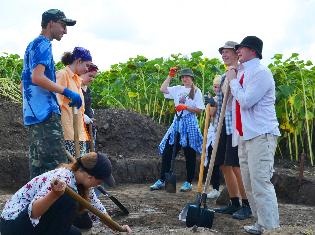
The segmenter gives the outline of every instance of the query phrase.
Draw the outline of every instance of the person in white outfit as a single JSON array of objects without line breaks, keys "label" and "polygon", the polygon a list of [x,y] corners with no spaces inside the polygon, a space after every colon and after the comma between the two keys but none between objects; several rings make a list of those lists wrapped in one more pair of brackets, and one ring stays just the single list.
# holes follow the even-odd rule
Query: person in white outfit
[{"label": "person in white outfit", "polygon": [[[214,98],[209,94],[205,96],[205,105],[210,104],[210,124],[208,130],[207,139],[206,150],[207,148],[206,154],[207,158],[206,156],[204,163],[204,178],[206,177],[208,170],[212,151],[215,140],[216,129],[215,124],[215,118],[217,110],[217,95],[220,91],[221,77],[222,76],[218,75],[214,77],[213,81],[213,85],[212,87],[215,94]],[[209,198],[213,199],[219,197],[220,193],[219,189],[220,185],[220,180],[221,176],[220,167],[217,163],[213,166],[213,170],[211,178],[210,183],[212,186],[212,190],[207,194],[207,198]]]},{"label": "person in white outfit", "polygon": [[238,144],[238,152],[240,163],[242,177],[247,195],[253,215],[257,221],[254,225],[244,227],[245,231],[252,234],[260,234],[267,230],[275,229],[279,227],[279,216],[277,199],[274,187],[271,180],[273,174],[274,156],[277,143],[277,137],[280,136],[275,108],[275,82],[270,70],[261,64],[263,43],[262,40],[255,36],[246,36],[241,43],[235,46],[239,59],[240,64],[239,68],[230,67],[226,75],[230,83],[231,92],[233,96],[232,114],[232,118],[234,126],[233,137],[233,145]]},{"label": "person in white outfit", "polygon": [[[238,154],[238,150],[237,146],[232,146],[232,135],[233,131],[232,116],[232,98],[229,91],[227,96],[227,105],[224,114],[224,118],[215,161],[215,165],[219,165],[224,177],[230,200],[229,204],[223,207],[218,208],[214,208],[214,212],[232,215],[232,218],[242,220],[250,218],[252,214],[243,183],[241,173]],[[237,67],[238,63],[238,56],[235,49],[236,42],[232,41],[228,41],[218,50],[226,67]],[[221,108],[222,110],[224,96],[228,87],[228,81],[226,78],[226,74],[223,74],[221,80],[220,89],[217,95],[218,96],[217,105],[218,109],[216,115],[215,122],[216,129],[221,113]]]}]

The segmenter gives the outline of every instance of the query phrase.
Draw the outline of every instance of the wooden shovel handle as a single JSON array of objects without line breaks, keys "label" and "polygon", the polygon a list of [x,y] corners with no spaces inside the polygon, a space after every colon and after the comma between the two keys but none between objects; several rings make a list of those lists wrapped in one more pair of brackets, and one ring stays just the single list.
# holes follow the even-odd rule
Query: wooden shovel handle
[{"label": "wooden shovel handle", "polygon": [[66,153],[67,157],[70,162],[71,163],[75,163],[76,161],[76,159],[72,156],[68,150],[66,150]]},{"label": "wooden shovel handle", "polygon": [[73,107],[73,124],[74,136],[75,152],[75,157],[78,158],[80,157],[80,149],[79,138],[78,121],[78,111],[77,107]]},{"label": "wooden shovel handle", "polygon": [[86,200],[83,198],[69,187],[67,186],[64,192],[75,200],[85,208],[87,209],[95,215],[105,224],[110,228],[115,231],[123,232],[127,232],[128,231],[112,219],[109,215],[103,213],[99,210],[93,206]]},{"label": "wooden shovel handle", "polygon": [[207,138],[209,125],[210,117],[210,104],[207,104],[206,107],[206,113],[204,129],[203,138],[202,151],[200,163],[199,175],[197,191],[199,193],[203,192],[202,191],[202,185],[204,170],[204,164],[206,152]]},{"label": "wooden shovel handle", "polygon": [[93,152],[94,150],[94,145],[93,130],[93,124],[91,123],[88,124],[90,139],[90,143],[89,141],[90,147],[90,152]]}]

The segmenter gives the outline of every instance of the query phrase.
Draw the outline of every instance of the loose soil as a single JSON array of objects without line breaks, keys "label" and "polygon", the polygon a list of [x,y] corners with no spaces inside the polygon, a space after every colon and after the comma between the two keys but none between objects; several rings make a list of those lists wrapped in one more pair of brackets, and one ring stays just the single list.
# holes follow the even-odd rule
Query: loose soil
[{"label": "loose soil", "polygon": [[[127,216],[123,216],[113,202],[101,195],[101,199],[114,219],[121,224],[130,224],[135,234],[245,234],[241,227],[253,223],[253,219],[242,221],[235,220],[227,215],[215,214],[214,224],[211,230],[200,228],[196,230],[188,228],[178,220],[178,214],[187,203],[195,201],[196,191],[195,183],[192,192],[185,193],[179,192],[172,194],[162,191],[149,191],[149,185],[159,176],[160,158],[157,153],[157,146],[167,128],[155,123],[148,117],[126,110],[109,109],[105,110],[97,110],[96,115],[98,130],[97,146],[99,151],[106,152],[110,157],[113,163],[115,179],[119,182],[118,186],[108,190],[128,208],[131,213]],[[280,219],[282,229],[271,234],[315,234],[315,196],[315,179],[313,167],[306,167],[303,180],[298,180],[298,169],[295,165],[284,163],[277,159],[277,167],[273,181],[276,189],[279,201]],[[23,125],[20,105],[13,104],[0,98],[0,157],[1,161],[0,170],[0,208],[2,208],[5,202],[12,194],[18,188],[28,181],[27,132]],[[185,164],[183,158],[179,157],[176,163],[179,188],[185,177]],[[98,225],[83,234],[113,234],[110,230]],[[213,201],[208,202],[210,208],[219,206]],[[221,199],[221,203],[226,202],[226,198]]]}]

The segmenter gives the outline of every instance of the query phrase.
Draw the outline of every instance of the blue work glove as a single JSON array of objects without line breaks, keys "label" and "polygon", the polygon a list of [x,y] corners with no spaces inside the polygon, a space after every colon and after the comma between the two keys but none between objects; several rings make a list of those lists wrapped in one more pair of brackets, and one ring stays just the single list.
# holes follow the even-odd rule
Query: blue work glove
[{"label": "blue work glove", "polygon": [[80,95],[78,93],[74,92],[67,88],[65,88],[62,94],[63,95],[72,101],[69,104],[70,107],[76,106],[79,110],[80,106],[81,108],[82,102]]}]

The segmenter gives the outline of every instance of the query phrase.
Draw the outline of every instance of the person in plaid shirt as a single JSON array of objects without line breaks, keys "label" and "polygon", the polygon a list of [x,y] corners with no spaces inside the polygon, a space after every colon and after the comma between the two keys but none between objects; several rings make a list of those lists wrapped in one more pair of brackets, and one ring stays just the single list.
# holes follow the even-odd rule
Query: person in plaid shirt
[{"label": "person in plaid shirt", "polygon": [[[161,177],[154,184],[150,186],[150,190],[158,190],[165,187],[165,173],[170,171],[173,148],[174,144],[176,145],[176,155],[182,146],[186,161],[187,179],[179,190],[185,192],[192,190],[192,181],[195,173],[196,159],[196,153],[200,154],[201,152],[203,139],[198,125],[197,114],[200,114],[205,108],[201,91],[194,85],[193,81],[195,76],[191,69],[187,68],[180,70],[179,77],[184,85],[173,86],[169,86],[171,80],[176,74],[176,68],[171,68],[169,75],[162,84],[160,89],[162,93],[164,93],[165,98],[173,99],[175,104],[177,115],[181,116],[180,121],[175,116],[172,124],[163,138],[159,146],[159,151],[162,158]],[[179,132],[179,137],[176,144],[174,142],[175,136],[177,131]],[[179,126],[178,130],[174,127]]]},{"label": "person in plaid shirt", "polygon": [[[247,198],[243,184],[241,174],[238,155],[238,151],[237,147],[232,147],[232,135],[233,131],[232,120],[232,97],[229,96],[222,129],[216,158],[215,165],[219,165],[224,177],[231,203],[225,207],[215,209],[216,212],[226,214],[231,214],[233,218],[242,220],[250,217],[252,213]],[[233,66],[237,66],[238,62],[238,57],[234,48],[237,43],[229,40],[225,45],[219,48],[219,51],[222,56],[224,63],[227,67]],[[224,93],[227,86],[227,79],[225,79],[226,75],[224,74],[221,80],[221,88],[217,95],[217,110],[214,127],[217,128],[222,106]],[[242,201],[240,205],[240,197]]]}]

